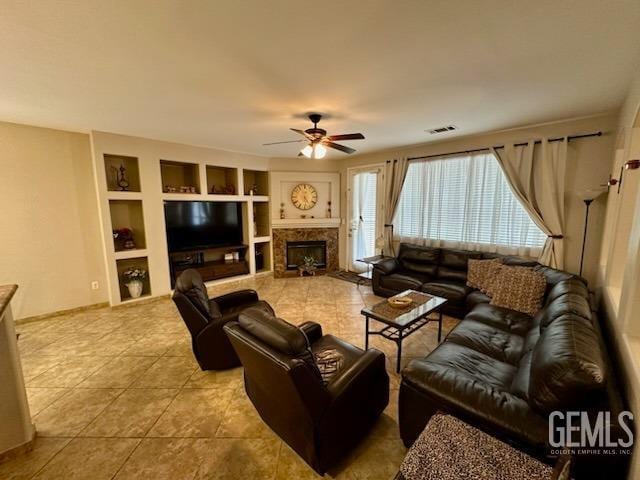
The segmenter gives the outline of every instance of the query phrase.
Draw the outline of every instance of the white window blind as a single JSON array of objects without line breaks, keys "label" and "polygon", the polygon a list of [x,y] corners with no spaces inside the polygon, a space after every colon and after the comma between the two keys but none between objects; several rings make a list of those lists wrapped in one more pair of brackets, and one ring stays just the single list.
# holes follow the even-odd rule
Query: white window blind
[{"label": "white window blind", "polygon": [[403,241],[497,251],[537,256],[546,240],[546,236],[534,223],[513,194],[495,157],[489,152],[434,159],[421,162],[414,161],[409,166],[394,220],[395,235]]}]

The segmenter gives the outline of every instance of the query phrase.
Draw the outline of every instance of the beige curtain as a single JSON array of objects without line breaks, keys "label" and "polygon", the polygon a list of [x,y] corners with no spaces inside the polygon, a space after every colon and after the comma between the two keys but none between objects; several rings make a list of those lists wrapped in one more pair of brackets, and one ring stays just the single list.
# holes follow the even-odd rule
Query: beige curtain
[{"label": "beige curtain", "polygon": [[540,263],[559,269],[564,267],[563,235],[564,221],[564,194],[567,148],[567,138],[560,141],[550,142],[544,138],[538,145],[533,141],[523,146],[506,145],[504,149],[491,149],[498,160],[513,191],[538,227],[548,236],[539,259]]},{"label": "beige curtain", "polygon": [[[383,214],[384,222],[387,226],[392,224],[402,189],[408,166],[408,160],[405,156],[400,158],[385,162],[384,175],[384,203]],[[395,255],[395,251],[393,243],[392,227],[384,227],[384,251],[386,255]]]}]

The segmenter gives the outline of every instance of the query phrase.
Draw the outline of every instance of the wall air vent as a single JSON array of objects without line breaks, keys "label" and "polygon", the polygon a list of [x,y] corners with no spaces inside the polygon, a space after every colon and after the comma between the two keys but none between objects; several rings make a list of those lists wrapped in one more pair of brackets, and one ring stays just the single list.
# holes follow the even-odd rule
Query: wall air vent
[{"label": "wall air vent", "polygon": [[455,130],[457,130],[457,127],[453,125],[447,125],[449,126],[445,126],[427,130],[428,133],[432,135],[437,134],[439,134]]}]

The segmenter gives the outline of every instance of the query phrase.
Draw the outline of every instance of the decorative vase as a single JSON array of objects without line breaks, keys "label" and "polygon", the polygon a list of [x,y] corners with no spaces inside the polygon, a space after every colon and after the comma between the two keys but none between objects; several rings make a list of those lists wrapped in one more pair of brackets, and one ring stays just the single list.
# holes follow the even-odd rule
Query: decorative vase
[{"label": "decorative vase", "polygon": [[143,282],[140,280],[133,280],[126,284],[131,297],[135,299],[140,297],[142,293],[143,287]]}]

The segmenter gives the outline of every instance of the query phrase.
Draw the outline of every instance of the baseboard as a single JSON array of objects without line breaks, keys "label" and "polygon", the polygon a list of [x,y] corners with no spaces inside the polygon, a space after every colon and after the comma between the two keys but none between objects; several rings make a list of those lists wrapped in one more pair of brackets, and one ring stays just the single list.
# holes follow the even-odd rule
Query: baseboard
[{"label": "baseboard", "polygon": [[33,431],[32,438],[26,442],[22,444],[0,453],[0,464],[9,461],[18,457],[33,450],[37,434],[34,426]]},{"label": "baseboard", "polygon": [[106,302],[100,302],[102,303],[93,304],[79,307],[75,307],[70,309],[61,310],[39,315],[27,317],[15,320],[15,324],[23,324],[48,319],[59,316],[66,315],[92,310],[108,307],[110,303]]}]

